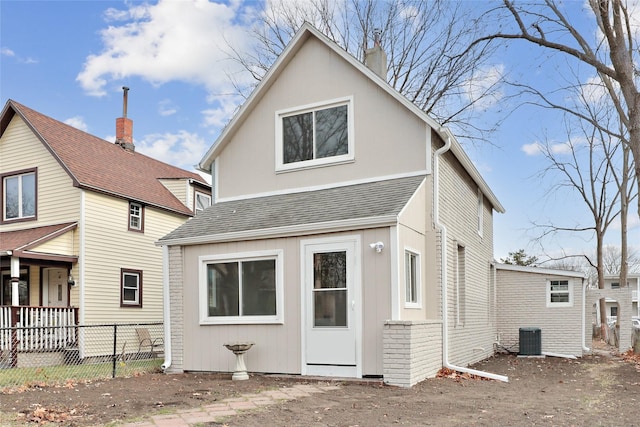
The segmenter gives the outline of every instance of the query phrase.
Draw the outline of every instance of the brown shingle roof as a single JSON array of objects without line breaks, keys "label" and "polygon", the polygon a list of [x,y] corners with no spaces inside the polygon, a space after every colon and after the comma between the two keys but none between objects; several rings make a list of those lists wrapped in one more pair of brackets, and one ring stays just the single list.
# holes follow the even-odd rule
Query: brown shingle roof
[{"label": "brown shingle roof", "polygon": [[0,125],[0,135],[3,133],[14,114],[18,114],[39,138],[73,179],[76,186],[133,200],[186,215],[193,215],[193,212],[177,199],[158,179],[178,178],[189,179],[209,186],[200,175],[159,161],[139,153],[127,151],[119,146],[53,119],[14,101],[9,99],[2,115]]},{"label": "brown shingle roof", "polygon": [[42,243],[78,226],[75,222],[31,228],[23,230],[12,231],[6,232],[2,232],[2,237],[0,240],[0,252],[23,250],[27,250],[33,245]]}]

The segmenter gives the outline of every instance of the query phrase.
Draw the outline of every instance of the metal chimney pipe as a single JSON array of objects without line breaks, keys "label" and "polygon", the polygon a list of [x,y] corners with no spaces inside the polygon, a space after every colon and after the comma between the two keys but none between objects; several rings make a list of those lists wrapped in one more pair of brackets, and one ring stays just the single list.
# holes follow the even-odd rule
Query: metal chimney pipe
[{"label": "metal chimney pipe", "polygon": [[124,92],[123,99],[123,117],[126,118],[127,116],[127,112],[128,94],[129,88],[125,86],[122,87],[122,88]]}]

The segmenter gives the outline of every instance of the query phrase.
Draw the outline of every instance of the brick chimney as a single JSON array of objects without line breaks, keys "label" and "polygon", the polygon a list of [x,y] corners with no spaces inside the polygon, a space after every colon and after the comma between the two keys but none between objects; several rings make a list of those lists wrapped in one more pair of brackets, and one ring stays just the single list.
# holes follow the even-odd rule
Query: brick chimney
[{"label": "brick chimney", "polygon": [[123,97],[123,117],[117,118],[116,121],[116,139],[115,144],[119,145],[126,150],[131,152],[135,151],[135,147],[133,143],[133,123],[131,119],[127,118],[127,104],[129,87],[123,87],[124,94]]},{"label": "brick chimney", "polygon": [[387,56],[380,44],[381,29],[374,29],[374,46],[370,49],[365,49],[365,59],[364,61],[365,65],[379,76],[386,81],[387,75]]}]

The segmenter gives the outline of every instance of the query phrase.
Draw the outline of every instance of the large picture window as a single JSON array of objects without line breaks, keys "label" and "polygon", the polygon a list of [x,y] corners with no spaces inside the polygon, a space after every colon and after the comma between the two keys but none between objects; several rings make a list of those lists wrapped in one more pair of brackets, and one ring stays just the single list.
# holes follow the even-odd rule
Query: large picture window
[{"label": "large picture window", "polygon": [[2,175],[2,202],[3,210],[2,217],[3,221],[35,219],[37,202],[36,191],[36,171],[35,169],[19,173]]},{"label": "large picture window", "polygon": [[305,108],[294,110],[281,111],[277,113],[277,169],[281,170],[301,168],[352,160],[353,156],[351,116],[352,116],[350,100],[342,100],[328,104],[309,106]]},{"label": "large picture window", "polygon": [[201,257],[200,284],[201,305],[200,305],[201,323],[281,323],[281,316],[282,280],[281,251],[238,254],[231,256],[221,256]]},{"label": "large picture window", "polygon": [[132,307],[142,307],[142,270],[121,269],[121,306]]}]

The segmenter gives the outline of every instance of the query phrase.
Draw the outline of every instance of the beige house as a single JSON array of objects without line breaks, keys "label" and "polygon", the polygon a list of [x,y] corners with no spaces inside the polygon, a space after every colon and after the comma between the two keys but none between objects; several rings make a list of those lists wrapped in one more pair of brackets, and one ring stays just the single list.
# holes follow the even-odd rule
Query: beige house
[{"label": "beige house", "polygon": [[368,51],[368,64],[383,64],[377,72],[362,64],[309,25],[304,25],[201,161],[199,167],[213,176],[213,205],[157,242],[168,252],[167,275],[170,304],[165,326],[172,340],[167,344],[166,371],[233,371],[236,359],[222,344],[234,342],[254,342],[246,357],[248,371],[350,377],[383,377],[387,383],[409,386],[436,373],[443,366],[463,367],[492,355],[496,328],[495,269],[493,265],[493,212],[505,211],[453,136],[386,83],[384,54],[378,46]]},{"label": "beige house", "polygon": [[[615,290],[620,289],[626,289],[631,292],[632,296],[631,301],[632,305],[629,311],[629,307],[624,307],[624,311],[628,312],[633,317],[640,318],[640,307],[638,303],[638,295],[640,292],[640,274],[636,273],[628,273],[626,286],[621,286],[620,279],[618,275],[609,275],[605,276],[605,289],[611,289]],[[621,307],[618,301],[610,297],[605,299],[606,305],[606,312],[608,317],[607,321],[616,321]],[[599,311],[596,312],[599,316]]]},{"label": "beige house", "polygon": [[125,117],[116,119],[116,143],[111,143],[55,120],[9,99],[0,115],[0,180],[1,186],[0,211],[0,328],[19,324],[26,326],[163,321],[162,250],[153,243],[192,217],[197,209],[210,205],[210,186],[201,176],[158,161],[136,152],[133,144],[131,120]]},{"label": "beige house", "polygon": [[588,351],[591,344],[591,309],[586,309],[587,283],[585,275],[580,272],[504,264],[496,264],[497,276],[497,304],[499,308],[497,318],[498,345],[503,349],[516,353],[532,355],[521,338],[528,342],[526,334],[532,330],[538,333],[538,354],[551,353],[564,355],[581,356]]}]

